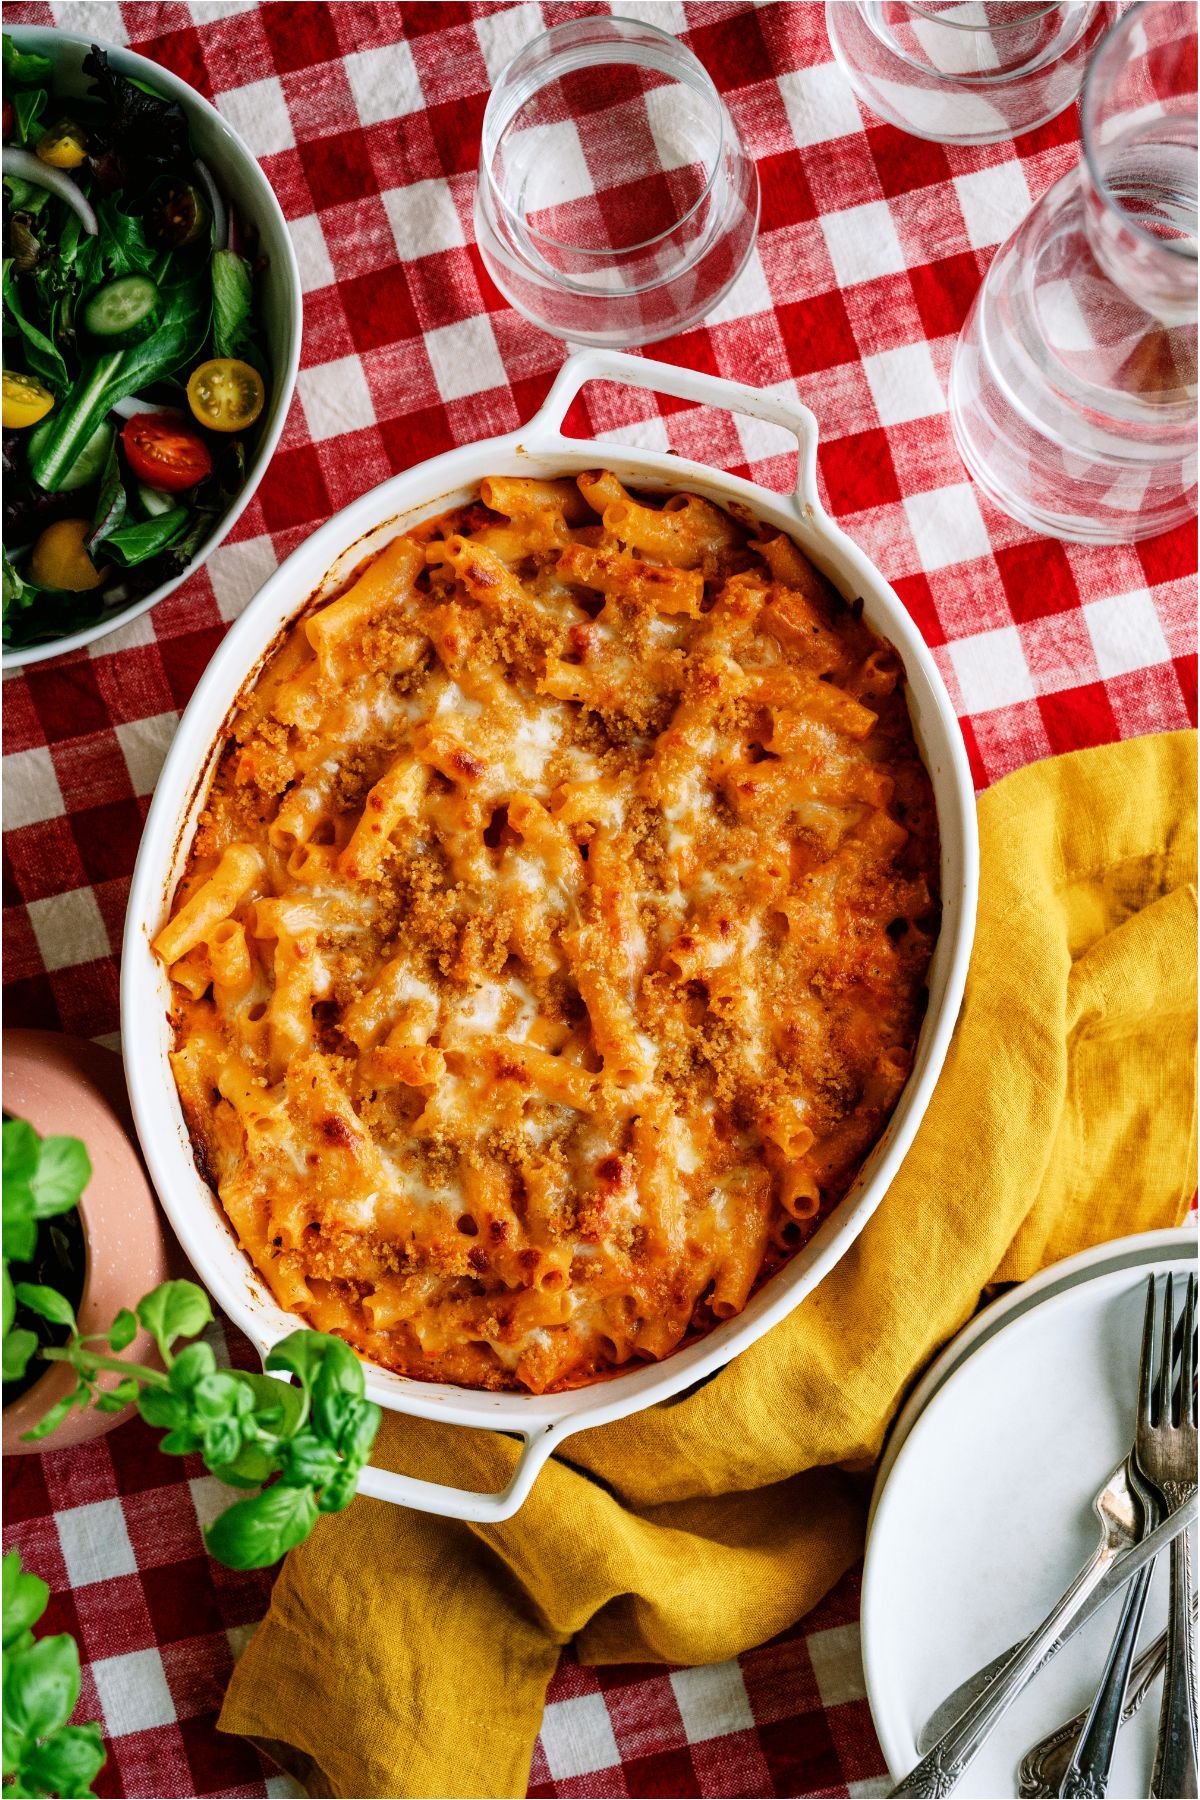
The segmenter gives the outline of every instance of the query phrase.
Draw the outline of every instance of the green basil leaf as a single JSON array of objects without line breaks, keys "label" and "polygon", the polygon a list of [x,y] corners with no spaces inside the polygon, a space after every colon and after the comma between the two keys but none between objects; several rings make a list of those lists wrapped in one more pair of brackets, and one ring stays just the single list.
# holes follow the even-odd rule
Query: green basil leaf
[{"label": "green basil leaf", "polygon": [[75,1329],[75,1312],[69,1301],[55,1289],[46,1285],[22,1282],[17,1284],[15,1291],[16,1297],[28,1310],[53,1323]]},{"label": "green basil leaf", "polygon": [[20,1379],[25,1373],[29,1361],[38,1347],[38,1338],[34,1332],[23,1329],[12,1330],[4,1339],[2,1365],[3,1381],[8,1382]]},{"label": "green basil leaf", "polygon": [[358,1470],[347,1466],[341,1469],[322,1489],[319,1500],[319,1509],[323,1514],[344,1510],[354,1498],[357,1490]]},{"label": "green basil leaf", "polygon": [[164,1454],[185,1455],[194,1454],[202,1448],[202,1437],[190,1427],[182,1427],[167,1433],[160,1441],[159,1448]]},{"label": "green basil leaf", "polygon": [[318,1489],[337,1475],[341,1465],[336,1451],[313,1432],[307,1431],[299,1434],[283,1446],[281,1462],[284,1480],[294,1486],[310,1486]]},{"label": "green basil leaf", "polygon": [[136,1310],[139,1321],[153,1336],[165,1362],[171,1362],[170,1348],[178,1337],[196,1337],[212,1319],[211,1305],[205,1292],[194,1283],[186,1280],[173,1280],[162,1284],[139,1302]]},{"label": "green basil leaf", "polygon": [[272,1431],[278,1438],[291,1437],[300,1425],[305,1411],[305,1402],[302,1390],[290,1384],[267,1375],[238,1370],[238,1379],[251,1397],[254,1419],[261,1429]]},{"label": "green basil leaf", "polygon": [[357,1470],[368,1460],[380,1425],[382,1414],[377,1404],[364,1399],[356,1403],[339,1440],[338,1447],[347,1464]]},{"label": "green basil leaf", "polygon": [[3,34],[3,74],[5,85],[26,86],[48,83],[53,74],[53,64],[49,58],[37,52],[20,50],[8,34]]},{"label": "green basil leaf", "polygon": [[137,1321],[133,1312],[126,1308],[118,1312],[108,1333],[108,1342],[113,1352],[119,1352],[128,1347],[137,1333]]},{"label": "green basil leaf", "polygon": [[50,1435],[69,1413],[74,1405],[78,1404],[81,1409],[85,1408],[91,1396],[90,1391],[86,1384],[82,1382],[73,1391],[55,1404],[32,1429],[22,1435],[24,1440],[36,1442]]},{"label": "green basil leaf", "polygon": [[212,1374],[216,1368],[215,1355],[210,1345],[203,1341],[197,1341],[186,1346],[176,1357],[170,1372],[171,1390],[186,1397],[206,1377]]},{"label": "green basil leaf", "polygon": [[28,1186],[37,1169],[40,1139],[32,1127],[25,1120],[9,1119],[3,1122],[2,1139],[3,1183],[6,1191],[11,1184],[22,1183]]},{"label": "green basil leaf", "polygon": [[235,1503],[210,1526],[205,1534],[209,1553],[228,1567],[239,1570],[268,1567],[306,1538],[317,1517],[317,1504],[311,1490],[277,1484],[256,1495]]},{"label": "green basil leaf", "polygon": [[193,1385],[189,1398],[193,1416],[199,1425],[209,1425],[225,1419],[236,1418],[239,1383],[235,1373],[224,1371],[217,1371],[204,1376]]},{"label": "green basil leaf", "polygon": [[76,1205],[92,1174],[92,1166],[85,1146],[80,1139],[68,1136],[50,1136],[42,1139],[37,1170],[31,1182],[37,1218],[46,1218],[68,1211]]},{"label": "green basil leaf", "polygon": [[236,1419],[225,1417],[206,1426],[203,1432],[202,1451],[205,1463],[210,1469],[234,1462],[241,1447],[241,1434]]},{"label": "green basil leaf", "polygon": [[65,1726],[24,1755],[21,1762],[21,1777],[34,1793],[70,1796],[75,1800],[83,1800],[94,1795],[91,1782],[106,1760],[99,1723],[91,1722],[83,1725]]},{"label": "green basil leaf", "polygon": [[259,1444],[242,1444],[234,1460],[218,1465],[210,1464],[211,1473],[221,1481],[231,1486],[256,1489],[262,1486],[278,1468],[278,1460]]},{"label": "green basil leaf", "polygon": [[9,1271],[8,1262],[4,1260],[2,1274],[2,1335],[7,1336],[14,1322],[16,1305],[15,1292]]},{"label": "green basil leaf", "polygon": [[105,559],[127,569],[134,567],[169,547],[187,526],[190,515],[188,507],[177,507],[159,517],[121,525],[104,539]]},{"label": "green basil leaf", "polygon": [[186,1401],[179,1396],[156,1386],[144,1387],[138,1397],[138,1410],[144,1421],[153,1427],[171,1429],[185,1426],[189,1415]]},{"label": "green basil leaf", "polygon": [[217,250],[212,254],[211,265],[213,293],[213,312],[212,329],[214,353],[217,357],[238,357],[241,353],[252,308],[252,282],[249,266],[243,258],[229,250]]},{"label": "green basil leaf", "polygon": [[67,1723],[78,1697],[80,1686],[80,1669],[78,1651],[73,1639],[66,1633],[40,1639],[18,1659],[10,1659],[5,1673],[3,1708],[5,1734],[17,1734],[29,1741],[44,1738]]},{"label": "green basil leaf", "polygon": [[16,1639],[35,1624],[45,1611],[49,1597],[48,1584],[40,1577],[23,1569],[19,1552],[14,1549],[4,1556],[2,1565],[3,1633],[3,1649],[8,1650]]}]

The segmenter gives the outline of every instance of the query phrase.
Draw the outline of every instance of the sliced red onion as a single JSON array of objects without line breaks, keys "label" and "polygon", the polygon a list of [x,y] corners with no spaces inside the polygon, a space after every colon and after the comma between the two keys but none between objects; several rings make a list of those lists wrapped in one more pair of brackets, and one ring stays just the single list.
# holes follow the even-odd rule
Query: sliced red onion
[{"label": "sliced red onion", "polygon": [[127,420],[135,416],[145,414],[163,414],[175,417],[181,416],[180,409],[160,402],[146,401],[133,396],[129,396],[115,402],[110,409],[123,419]]},{"label": "sliced red onion", "polygon": [[62,199],[76,212],[86,232],[91,235],[98,235],[98,223],[94,212],[86,197],[66,171],[55,168],[41,161],[36,155],[20,149],[4,147],[2,162],[4,176],[13,176],[45,189]]},{"label": "sliced red onion", "polygon": [[227,248],[227,215],[225,203],[213,175],[204,162],[195,158],[194,168],[202,183],[211,208],[213,229],[213,249],[223,249]]}]

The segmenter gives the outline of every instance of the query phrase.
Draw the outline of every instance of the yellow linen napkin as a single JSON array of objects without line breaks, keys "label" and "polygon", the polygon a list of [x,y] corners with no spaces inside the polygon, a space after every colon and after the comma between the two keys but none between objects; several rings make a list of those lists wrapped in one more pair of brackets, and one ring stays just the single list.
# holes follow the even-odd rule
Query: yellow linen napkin
[{"label": "yellow linen napkin", "polygon": [[[568,1440],[515,1519],[477,1528],[359,1499],[286,1560],[267,1618],[237,1666],[219,1724],[254,1738],[316,1795],[523,1796],[546,1683],[569,1641],[585,1664],[657,1659],[690,1664],[728,1658],[784,1629],[811,1607],[861,1551],[869,1469],[912,1378],[971,1315],[988,1283],[1023,1279],[1048,1262],[1107,1238],[1180,1222],[1195,1185],[1196,739],[1181,733],[1137,740],[1030,765],[979,799],[982,869],[978,931],[963,1010],[941,1080],[904,1166],[860,1239],[803,1305],[704,1386],[681,1400]],[[428,1479],[496,1491],[518,1453],[511,1440],[388,1415],[375,1459]]]}]

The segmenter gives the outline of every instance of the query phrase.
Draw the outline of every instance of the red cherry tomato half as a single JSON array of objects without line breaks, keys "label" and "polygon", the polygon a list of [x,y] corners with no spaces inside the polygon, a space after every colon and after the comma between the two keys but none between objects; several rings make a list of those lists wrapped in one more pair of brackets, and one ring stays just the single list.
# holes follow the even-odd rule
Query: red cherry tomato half
[{"label": "red cherry tomato half", "polygon": [[173,493],[192,488],[212,472],[212,457],[202,438],[169,414],[136,414],[125,423],[122,433],[124,451],[133,472],[138,479],[157,489]]},{"label": "red cherry tomato half", "polygon": [[3,140],[7,143],[12,133],[14,114],[12,105],[6,98],[3,102],[2,129]]}]

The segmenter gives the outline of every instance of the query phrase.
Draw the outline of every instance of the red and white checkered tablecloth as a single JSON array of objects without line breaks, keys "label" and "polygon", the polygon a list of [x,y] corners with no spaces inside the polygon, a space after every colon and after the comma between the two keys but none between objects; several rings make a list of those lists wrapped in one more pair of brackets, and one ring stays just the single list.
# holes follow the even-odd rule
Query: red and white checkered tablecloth
[{"label": "red and white checkered tablecloth", "polygon": [[[486,94],[507,57],[542,27],[601,5],[267,0],[13,0],[6,15],[132,44],[209,95],[259,157],[289,220],[305,285],[305,331],[297,395],[272,468],[229,540],[170,600],[83,652],[5,683],[5,1020],[117,1041],[117,946],[147,798],[180,713],[222,634],[269,573],[321,520],[389,475],[450,447],[517,427],[541,402],[565,350],[509,309],[485,276],[471,236],[474,167]],[[739,284],[705,325],[648,353],[801,397],[821,421],[821,481],[829,509],[891,579],[935,652],[961,716],[978,784],[1050,753],[1195,722],[1194,531],[1185,529],[1134,548],[1084,549],[1033,538],[983,503],[955,455],[943,398],[954,338],[993,249],[1078,154],[1074,111],[1011,146],[961,150],[914,140],[864,114],[832,62],[818,0],[751,6],[726,0],[620,0],[615,7],[681,35],[720,86],[761,176],[764,209],[758,249]],[[287,1794],[298,1790],[213,1723],[233,1659],[265,1608],[270,1577],[234,1575],[206,1559],[199,1531],[224,1494],[201,1467],[161,1457],[138,1421],[92,1445],[8,1464],[6,1536],[53,1587],[49,1624],[77,1634],[86,1671],[79,1715],[102,1720],[110,1751],[99,1792],[149,1796]],[[865,1702],[857,1635],[857,1579],[852,1577],[794,1631],[726,1666],[586,1670],[566,1660],[554,1681],[531,1776],[534,1795],[783,1795],[883,1793],[887,1781]],[[626,391],[593,387],[573,415],[578,431],[675,448],[780,489],[794,480],[794,458],[767,426]]]}]

